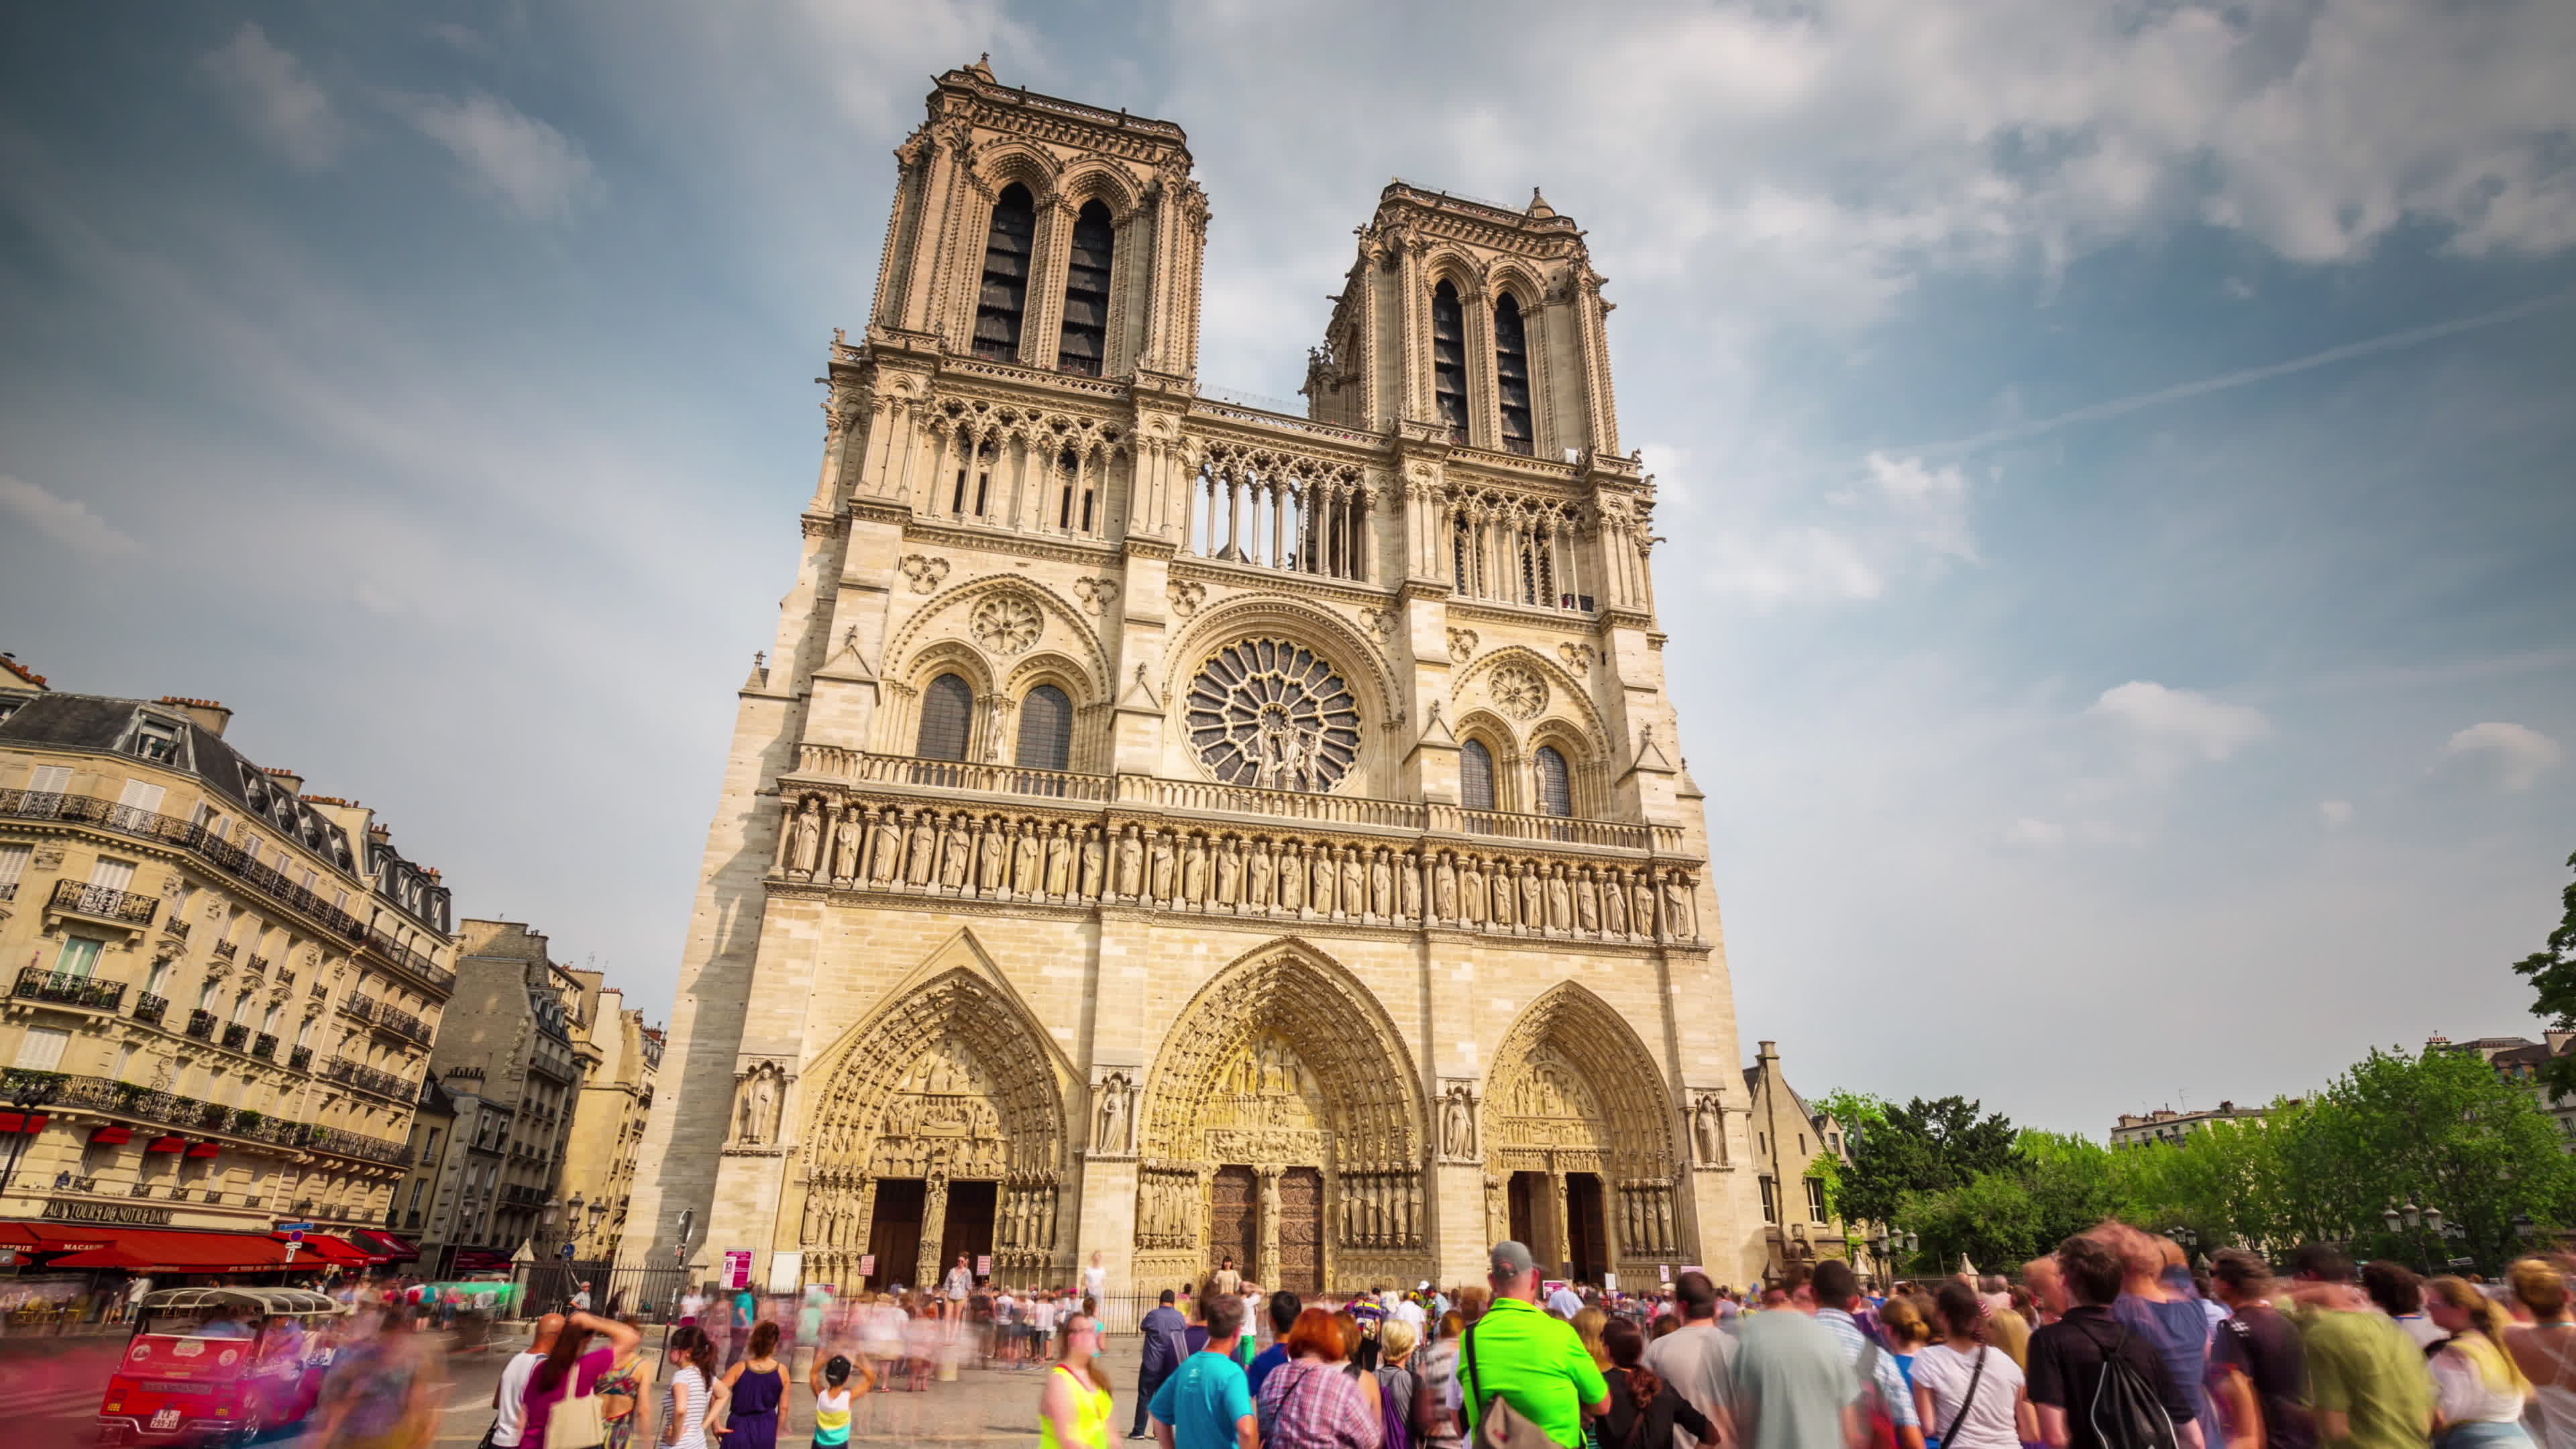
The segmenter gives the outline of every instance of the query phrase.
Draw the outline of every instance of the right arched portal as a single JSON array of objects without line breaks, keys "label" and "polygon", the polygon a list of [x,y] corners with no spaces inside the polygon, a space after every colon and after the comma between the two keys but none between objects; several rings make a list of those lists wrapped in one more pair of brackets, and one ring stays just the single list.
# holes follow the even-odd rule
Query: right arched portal
[{"label": "right arched portal", "polygon": [[1568,981],[1550,989],[1528,1008],[1503,1039],[1483,1098],[1488,1240],[1512,1237],[1527,1244],[1548,1274],[1596,1284],[1614,1270],[1629,1284],[1652,1283],[1658,1265],[1682,1261],[1674,1177],[1677,1170],[1669,1102],[1649,1052],[1614,1009],[1585,988]]}]

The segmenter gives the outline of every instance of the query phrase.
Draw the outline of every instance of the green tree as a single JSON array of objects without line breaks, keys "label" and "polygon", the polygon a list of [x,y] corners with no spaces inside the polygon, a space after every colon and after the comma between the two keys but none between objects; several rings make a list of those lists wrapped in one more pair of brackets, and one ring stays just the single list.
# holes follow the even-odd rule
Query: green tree
[{"label": "green tree", "polygon": [[[1844,1089],[1837,1089],[1811,1101],[1811,1105],[1830,1116],[1843,1132],[1847,1148],[1854,1150],[1873,1131],[1885,1123],[1892,1106],[1880,1097]],[[1818,1153],[1810,1163],[1807,1175],[1823,1184],[1828,1216],[1840,1219],[1855,1228],[1862,1219],[1846,1209],[1843,1193],[1848,1172],[1840,1157],[1829,1151]]]},{"label": "green tree", "polygon": [[1851,1143],[1853,1161],[1840,1174],[1838,1198],[1842,1215],[1849,1220],[1895,1222],[1909,1194],[1938,1193],[1962,1187],[1980,1174],[2003,1170],[2014,1157],[2014,1130],[2000,1113],[1980,1116],[1981,1103],[1953,1095],[1930,1101],[1917,1097],[1902,1107],[1886,1107],[1884,1118]]},{"label": "green tree", "polygon": [[[2548,936],[2545,948],[2515,963],[2513,970],[2531,980],[2534,991],[2534,1014],[2548,1018],[2553,1026],[2562,1029],[2576,1027],[2576,880],[2572,880],[2561,893],[2565,912],[2559,925]],[[2544,1080],[2555,1093],[2576,1093],[2576,1056],[2557,1056],[2548,1064]],[[2576,854],[2570,855],[2567,865],[2576,872]]]}]

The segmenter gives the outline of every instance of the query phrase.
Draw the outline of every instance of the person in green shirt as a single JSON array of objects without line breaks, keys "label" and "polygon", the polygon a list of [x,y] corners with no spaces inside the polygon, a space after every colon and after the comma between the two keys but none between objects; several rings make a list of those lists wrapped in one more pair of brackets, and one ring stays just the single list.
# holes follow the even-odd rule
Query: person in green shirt
[{"label": "person in green shirt", "polygon": [[2368,1449],[2424,1449],[2429,1444],[2435,1396],[2420,1348],[2394,1322],[2381,1315],[2355,1285],[2351,1258],[2338,1249],[2318,1245],[2302,1249],[2296,1258],[2297,1280],[2292,1293],[2306,1310],[2304,1346],[2320,1444]]},{"label": "person in green shirt", "polygon": [[1494,1246],[1488,1268],[1495,1301],[1464,1335],[1458,1368],[1470,1438],[1496,1399],[1503,1400],[1557,1443],[1573,1449],[1583,1443],[1583,1415],[1604,1416],[1610,1407],[1607,1382],[1570,1324],[1539,1310],[1539,1273],[1528,1248],[1515,1240]]}]

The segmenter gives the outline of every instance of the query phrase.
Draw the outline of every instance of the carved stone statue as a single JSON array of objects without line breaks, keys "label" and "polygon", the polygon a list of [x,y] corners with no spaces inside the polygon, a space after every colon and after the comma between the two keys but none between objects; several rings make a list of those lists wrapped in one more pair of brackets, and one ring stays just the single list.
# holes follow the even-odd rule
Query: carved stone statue
[{"label": "carved stone statue", "polygon": [[1349,915],[1358,916],[1364,914],[1368,908],[1368,901],[1365,864],[1360,847],[1353,846],[1344,848],[1340,868],[1340,897],[1342,910]]},{"label": "carved stone statue", "polygon": [[1724,1160],[1724,1112],[1719,1098],[1714,1095],[1700,1097],[1693,1115],[1693,1132],[1701,1163],[1710,1166],[1721,1165]]},{"label": "carved stone statue", "polygon": [[889,807],[876,813],[870,840],[869,876],[878,883],[889,882],[895,878],[900,862],[902,842],[897,812]]},{"label": "carved stone statue", "polygon": [[1518,894],[1514,879],[1520,868],[1517,862],[1495,865],[1491,883],[1491,920],[1498,929],[1507,929],[1519,923]]},{"label": "carved stone statue", "polygon": [[967,822],[965,816],[958,816],[943,833],[941,850],[942,858],[940,881],[944,887],[953,891],[964,887],[971,864]]},{"label": "carved stone statue", "polygon": [[1312,860],[1309,898],[1312,909],[1319,915],[1330,915],[1334,912],[1337,874],[1334,848],[1329,845],[1319,845]]},{"label": "carved stone statue", "polygon": [[774,1140],[777,1128],[779,1097],[778,1069],[774,1063],[765,1061],[757,1064],[746,1073],[739,1088],[736,1132],[737,1140],[746,1145],[764,1145]]},{"label": "carved stone statue", "polygon": [[1679,872],[1669,872],[1664,878],[1664,905],[1666,930],[1674,940],[1687,940],[1695,936],[1691,903],[1692,886],[1689,877]]},{"label": "carved stone statue", "polygon": [[1037,893],[1041,885],[1040,843],[1034,827],[1024,822],[1014,828],[1011,888],[1016,895],[1029,896]]},{"label": "carved stone statue", "polygon": [[906,871],[907,883],[917,886],[928,885],[935,872],[935,831],[930,812],[920,810],[912,818],[909,835],[909,852]]},{"label": "carved stone statue", "polygon": [[1097,899],[1104,889],[1104,851],[1098,826],[1089,826],[1084,829],[1081,850],[1080,896],[1085,899]]},{"label": "carved stone statue", "polygon": [[1546,923],[1541,876],[1543,867],[1533,861],[1527,867],[1526,872],[1519,875],[1519,914],[1523,925],[1535,930]]},{"label": "carved stone statue", "polygon": [[1239,900],[1242,866],[1239,842],[1229,836],[1215,862],[1215,904],[1222,907],[1233,907]]},{"label": "carved stone statue", "polygon": [[1141,891],[1143,851],[1136,826],[1131,826],[1121,835],[1118,846],[1118,859],[1115,889],[1119,897],[1131,899],[1137,896]]},{"label": "carved stone statue", "polygon": [[1303,908],[1307,873],[1306,857],[1307,847],[1301,843],[1291,847],[1283,847],[1278,884],[1278,905],[1284,912],[1295,913]]},{"label": "carved stone statue", "polygon": [[1392,917],[1395,912],[1394,873],[1390,851],[1381,845],[1370,862],[1370,912],[1380,917]]},{"label": "carved stone statue", "polygon": [[831,874],[834,879],[844,881],[854,879],[857,873],[860,850],[860,839],[856,821],[851,815],[844,813],[837,816],[833,828],[833,863]]},{"label": "carved stone statue", "polygon": [[1472,926],[1483,925],[1487,919],[1487,892],[1483,871],[1478,857],[1468,856],[1463,859],[1459,876],[1460,910],[1459,919]]},{"label": "carved stone statue", "polygon": [[1419,921],[1422,913],[1420,856],[1414,853],[1407,853],[1398,857],[1395,864],[1398,889],[1398,912],[1401,918],[1408,921]]},{"label": "carved stone statue", "polygon": [[1251,909],[1267,913],[1271,903],[1274,866],[1270,844],[1266,841],[1257,841],[1252,849],[1248,869],[1248,890],[1247,901]]},{"label": "carved stone statue", "polygon": [[1575,881],[1574,902],[1575,923],[1578,930],[1587,935],[1598,934],[1600,927],[1598,889],[1592,869],[1586,866]]},{"label": "carved stone statue", "polygon": [[1628,935],[1628,891],[1624,872],[1614,870],[1605,884],[1602,905],[1605,925],[1608,933],[1615,936]]},{"label": "carved stone statue", "polygon": [[1458,881],[1452,858],[1446,851],[1439,855],[1433,874],[1433,908],[1435,918],[1443,923],[1457,921],[1458,917]]},{"label": "carved stone statue", "polygon": [[1172,837],[1168,831],[1154,835],[1151,850],[1151,896],[1157,902],[1169,902],[1174,898],[1175,876],[1175,859]]},{"label": "carved stone statue", "polygon": [[1442,1112],[1442,1151],[1445,1156],[1455,1159],[1468,1159],[1475,1156],[1473,1112],[1471,1090],[1463,1085],[1451,1087],[1445,1097]]},{"label": "carved stone statue", "polygon": [[790,870],[810,876],[816,867],[820,848],[821,830],[818,810],[810,799],[799,812],[793,825]]},{"label": "carved stone statue", "polygon": [[1181,868],[1181,899],[1193,907],[1205,903],[1206,895],[1208,864],[1203,837],[1194,834],[1189,837],[1187,849]]},{"label": "carved stone statue", "polygon": [[982,833],[978,848],[978,863],[977,878],[979,891],[989,893],[1003,889],[1006,872],[1006,844],[1003,824],[998,821],[988,821]]},{"label": "carved stone statue", "polygon": [[1640,870],[1631,880],[1630,886],[1632,905],[1631,930],[1633,934],[1651,937],[1655,934],[1655,896],[1646,871]]},{"label": "carved stone statue", "polygon": [[1545,880],[1545,899],[1548,928],[1561,931],[1569,929],[1573,925],[1571,895],[1567,867],[1559,862]]},{"label": "carved stone statue", "polygon": [[1067,898],[1072,893],[1072,844],[1067,825],[1058,822],[1046,841],[1045,890],[1050,897]]}]

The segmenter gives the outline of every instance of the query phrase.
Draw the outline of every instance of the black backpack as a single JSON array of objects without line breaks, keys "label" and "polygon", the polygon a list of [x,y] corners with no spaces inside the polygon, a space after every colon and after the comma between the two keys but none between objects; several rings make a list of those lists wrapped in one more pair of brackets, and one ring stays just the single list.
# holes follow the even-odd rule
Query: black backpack
[{"label": "black backpack", "polygon": [[[2103,1354],[2102,1368],[2088,1412],[2088,1421],[2104,1449],[2179,1449],[2179,1436],[2154,1382],[2122,1353],[2131,1335],[2125,1324],[2113,1344]],[[2085,1336],[2099,1348],[2088,1327]]]}]

